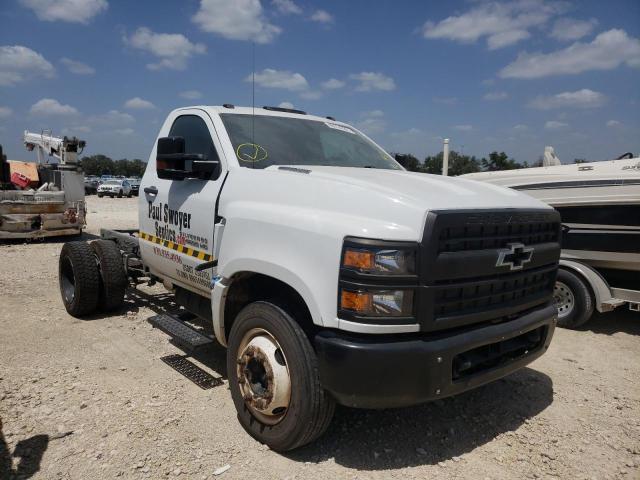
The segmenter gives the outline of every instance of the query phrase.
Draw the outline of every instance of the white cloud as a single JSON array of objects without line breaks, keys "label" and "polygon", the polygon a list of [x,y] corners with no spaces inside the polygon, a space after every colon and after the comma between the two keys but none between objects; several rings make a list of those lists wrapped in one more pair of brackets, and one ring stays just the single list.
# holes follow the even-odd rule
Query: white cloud
[{"label": "white cloud", "polygon": [[531,36],[527,30],[512,30],[494,34],[488,37],[487,42],[488,46],[490,50],[494,50],[498,49],[514,44]]},{"label": "white cloud", "polygon": [[598,23],[597,19],[583,20],[568,18],[562,18],[555,21],[550,37],[563,41],[575,41],[591,33]]},{"label": "white cloud", "polygon": [[631,67],[640,67],[640,40],[628,36],[624,30],[614,29],[599,34],[591,43],[577,42],[564,49],[549,53],[520,53],[516,60],[501,70],[500,76],[504,78],[512,78],[529,79],[555,75],[575,74],[592,70],[611,70],[624,63]]},{"label": "white cloud", "polygon": [[518,124],[511,128],[515,131],[518,132],[524,132],[529,130],[529,127],[526,125],[522,124]]},{"label": "white cloud", "polygon": [[14,86],[26,80],[37,77],[41,77],[50,78],[54,76],[55,72],[53,65],[49,62],[40,54],[24,46],[17,45],[11,46],[0,46],[0,86]]},{"label": "white cloud", "polygon": [[346,85],[344,81],[333,78],[330,79],[321,83],[321,87],[324,89],[329,90],[334,90],[342,88]]},{"label": "white cloud", "polygon": [[188,90],[186,91],[180,92],[179,96],[186,99],[193,100],[202,98],[203,94],[200,91],[196,90]]},{"label": "white cloud", "polygon": [[0,106],[0,119],[4,119],[9,118],[12,114],[13,112],[11,108],[7,107]]},{"label": "white cloud", "polygon": [[457,104],[459,99],[456,97],[439,97],[437,96],[432,98],[432,101],[435,103],[445,105],[453,105]]},{"label": "white cloud", "polygon": [[455,125],[453,128],[458,131],[470,131],[473,129],[472,125],[466,124],[463,124],[459,125]]},{"label": "white cloud", "polygon": [[57,100],[49,98],[43,98],[31,106],[30,113],[37,116],[69,116],[76,115],[79,113],[77,109],[69,105],[59,103]]},{"label": "white cloud", "polygon": [[541,110],[548,110],[558,108],[593,108],[602,106],[606,102],[606,98],[602,93],[587,89],[583,89],[573,92],[564,92],[553,95],[542,95],[535,98],[529,103],[529,107]]},{"label": "white cloud", "polygon": [[386,121],[384,117],[384,113],[380,110],[374,110],[372,111],[362,112],[358,121],[353,122],[353,125],[358,129],[367,135],[371,135],[383,132],[386,127]]},{"label": "white cloud", "polygon": [[115,128],[122,127],[126,125],[130,125],[134,123],[135,119],[132,115],[116,110],[111,110],[104,114],[90,116],[87,120],[89,124],[101,127],[110,127]]},{"label": "white cloud", "polygon": [[128,38],[124,39],[126,43],[137,49],[148,52],[157,57],[160,61],[156,63],[147,64],[147,67],[152,70],[166,69],[181,70],[185,70],[188,59],[194,55],[199,54],[203,54],[207,51],[205,45],[201,43],[193,43],[181,34],[174,34],[156,33],[145,27],[140,27]]},{"label": "white cloud", "polygon": [[322,91],[316,90],[309,90],[301,93],[300,92],[300,97],[307,100],[316,100],[320,99],[323,95]]},{"label": "white cloud", "polygon": [[[309,86],[307,81],[302,74],[284,70],[277,70],[268,68],[260,72],[255,72],[255,81],[257,85],[267,88],[278,88],[293,91],[300,91],[308,89]],[[245,79],[246,82],[252,82],[252,75],[250,74]]]},{"label": "white cloud", "polygon": [[87,133],[92,131],[93,130],[89,127],[85,125],[80,125],[78,126],[66,127],[61,130],[61,134],[71,136],[76,135],[79,133]]},{"label": "white cloud", "polygon": [[563,122],[553,120],[551,121],[547,121],[544,126],[545,129],[553,130],[562,129],[568,127],[568,124]]},{"label": "white cloud", "polygon": [[155,105],[151,102],[143,99],[139,97],[135,97],[130,99],[125,102],[124,107],[130,109],[137,109],[141,110],[148,109],[156,109]]},{"label": "white cloud", "polygon": [[127,136],[131,135],[135,133],[133,129],[131,128],[124,128],[122,129],[115,129],[114,132],[115,133],[119,135],[123,135]]},{"label": "white cloud", "polygon": [[108,9],[108,4],[106,0],[19,0],[22,5],[32,10],[40,20],[53,22],[58,21],[87,24],[93,17]]},{"label": "white cloud", "polygon": [[364,92],[368,92],[376,90],[387,91],[395,90],[396,86],[394,80],[390,77],[378,72],[360,72],[362,73],[348,75],[350,79],[358,82],[358,84],[355,88],[356,91]]},{"label": "white cloud", "polygon": [[294,1],[290,0],[272,0],[272,3],[278,11],[279,13],[287,15],[288,14],[295,14],[297,15],[302,14],[302,10]]},{"label": "white cloud", "polygon": [[320,9],[318,10],[317,10],[309,17],[312,21],[325,24],[329,24],[334,22],[334,18],[331,14],[324,10]]},{"label": "white cloud", "polygon": [[293,109],[294,107],[294,106],[291,102],[285,101],[283,101],[277,106],[281,108]]},{"label": "white cloud", "polygon": [[509,95],[505,92],[489,92],[483,96],[484,101],[485,100],[492,101],[498,101],[507,99]]},{"label": "white cloud", "polygon": [[262,6],[259,0],[201,0],[198,12],[192,17],[192,21],[198,25],[203,31],[217,34],[227,39],[255,41],[260,44],[270,43],[275,37],[281,33],[281,28],[270,23],[264,15]]},{"label": "white cloud", "polygon": [[616,120],[610,120],[606,122],[606,126],[610,128],[614,128],[622,126],[622,124],[620,121]]},{"label": "white cloud", "polygon": [[472,43],[486,37],[489,49],[497,49],[514,44],[530,36],[530,29],[543,26],[554,16],[562,11],[564,6],[558,3],[532,0],[522,0],[509,2],[493,2],[480,4],[457,16],[450,16],[439,22],[427,21],[422,28],[422,32],[425,38],[434,39],[446,39],[466,43]]},{"label": "white cloud", "polygon": [[95,69],[87,64],[64,57],[60,61],[70,72],[79,75],[92,75],[95,73]]}]

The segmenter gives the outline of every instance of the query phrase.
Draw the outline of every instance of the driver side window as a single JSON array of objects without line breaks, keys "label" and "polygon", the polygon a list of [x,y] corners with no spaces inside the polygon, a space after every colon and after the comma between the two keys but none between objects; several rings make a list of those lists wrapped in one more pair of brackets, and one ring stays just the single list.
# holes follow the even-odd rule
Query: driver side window
[{"label": "driver side window", "polygon": [[[176,136],[185,138],[185,153],[198,154],[204,154],[209,161],[218,160],[219,158],[209,130],[203,119],[196,115],[183,115],[175,119],[168,136]],[[220,168],[212,177],[214,179],[219,176]]]}]

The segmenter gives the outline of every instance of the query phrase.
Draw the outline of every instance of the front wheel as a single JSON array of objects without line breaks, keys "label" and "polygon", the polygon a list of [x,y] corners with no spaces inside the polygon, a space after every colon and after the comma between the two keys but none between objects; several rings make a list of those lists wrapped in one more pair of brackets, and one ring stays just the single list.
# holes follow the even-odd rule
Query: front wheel
[{"label": "front wheel", "polygon": [[118,193],[118,198],[122,198],[123,194],[123,192],[121,189]]},{"label": "front wheel", "polygon": [[594,310],[594,300],[590,288],[583,279],[573,273],[561,268],[558,272],[556,283],[554,287],[554,297],[558,310],[558,326],[573,329],[582,325],[588,321],[592,315]]},{"label": "front wheel", "polygon": [[300,325],[286,311],[271,303],[261,301],[247,305],[236,317],[230,334],[227,355],[227,367],[230,389],[240,423],[249,434],[275,451],[288,451],[309,443],[322,435],[330,423],[335,407],[334,399],[321,386],[315,352]]}]

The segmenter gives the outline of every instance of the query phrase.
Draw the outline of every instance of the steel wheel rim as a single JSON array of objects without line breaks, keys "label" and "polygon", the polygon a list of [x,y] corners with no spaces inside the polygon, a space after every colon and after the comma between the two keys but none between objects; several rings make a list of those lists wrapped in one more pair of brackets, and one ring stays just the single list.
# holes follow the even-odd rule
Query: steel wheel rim
[{"label": "steel wheel rim", "polygon": [[558,318],[564,318],[571,314],[575,307],[575,297],[572,291],[564,282],[556,281],[554,288],[554,298],[558,311]]},{"label": "steel wheel rim", "polygon": [[261,328],[255,328],[248,331],[244,336],[237,351],[236,364],[238,385],[245,404],[253,416],[263,423],[269,425],[274,425],[280,422],[285,416],[289,408],[291,393],[291,381],[287,362],[284,352],[276,338],[267,331]]},{"label": "steel wheel rim", "polygon": [[70,259],[65,257],[62,263],[61,272],[61,285],[62,293],[67,304],[71,304],[73,302],[75,295],[75,277],[73,273],[73,267]]}]

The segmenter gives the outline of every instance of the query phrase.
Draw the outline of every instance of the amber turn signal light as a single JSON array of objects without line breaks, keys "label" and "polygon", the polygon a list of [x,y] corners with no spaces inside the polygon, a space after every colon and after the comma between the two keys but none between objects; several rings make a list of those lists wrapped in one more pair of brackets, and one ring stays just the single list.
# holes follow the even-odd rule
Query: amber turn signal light
[{"label": "amber turn signal light", "polygon": [[370,293],[358,292],[343,290],[341,292],[341,309],[364,313],[371,311],[371,302],[372,298]]},{"label": "amber turn signal light", "polygon": [[375,252],[351,249],[346,249],[344,253],[343,264],[344,267],[360,270],[373,270],[375,263]]}]

